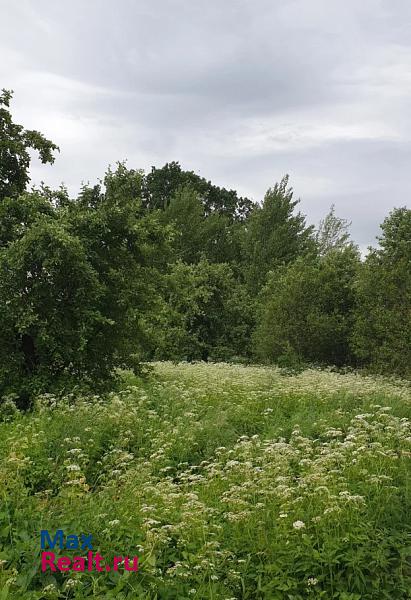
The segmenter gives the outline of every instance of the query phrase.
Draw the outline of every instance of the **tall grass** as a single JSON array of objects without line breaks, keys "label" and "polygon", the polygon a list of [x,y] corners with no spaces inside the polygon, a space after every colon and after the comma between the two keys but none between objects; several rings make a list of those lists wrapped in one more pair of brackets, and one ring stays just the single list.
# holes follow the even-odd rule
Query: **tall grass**
[{"label": "tall grass", "polygon": [[[366,600],[411,598],[411,391],[406,382],[312,370],[286,377],[279,369],[225,365],[157,363],[148,382],[124,373],[122,389],[104,398],[96,397],[56,399],[48,396],[39,399],[32,414],[15,414],[10,403],[2,408],[4,422],[0,426],[0,599],[86,598],[147,599],[315,599]],[[40,529],[62,529],[67,533],[92,533],[96,551],[108,558],[114,555],[140,555],[139,573],[57,573],[53,576],[40,573]]]}]

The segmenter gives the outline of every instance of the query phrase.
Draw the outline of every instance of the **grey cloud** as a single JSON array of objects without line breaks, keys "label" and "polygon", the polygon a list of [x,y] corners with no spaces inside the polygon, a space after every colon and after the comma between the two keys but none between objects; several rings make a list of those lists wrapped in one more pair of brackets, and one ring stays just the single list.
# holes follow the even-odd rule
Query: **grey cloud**
[{"label": "grey cloud", "polygon": [[353,236],[362,246],[372,243],[382,219],[394,205],[405,205],[411,186],[408,180],[411,133],[411,118],[408,107],[411,84],[411,6],[407,0],[348,0],[344,3],[327,0],[227,0],[184,0],[60,1],[0,0],[0,86],[15,88],[15,116],[28,126],[39,128],[60,145],[63,151],[52,168],[33,165],[33,181],[45,180],[57,185],[63,179],[74,193],[82,180],[101,178],[108,163],[128,158],[130,165],[147,169],[173,159],[222,185],[238,189],[257,200],[262,198],[264,190],[287,171],[310,221],[317,222],[334,201],[338,214],[353,221]]}]

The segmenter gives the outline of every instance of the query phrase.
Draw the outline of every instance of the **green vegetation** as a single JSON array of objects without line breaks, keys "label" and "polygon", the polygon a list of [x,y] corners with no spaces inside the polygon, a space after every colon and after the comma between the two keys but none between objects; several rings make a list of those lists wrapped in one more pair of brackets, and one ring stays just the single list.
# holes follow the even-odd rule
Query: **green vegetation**
[{"label": "green vegetation", "polygon": [[[58,399],[48,395],[38,400],[32,414],[15,413],[3,405],[3,423],[0,427],[0,484],[3,498],[0,515],[0,587],[3,599],[83,598],[142,599],[295,599],[316,598],[348,600],[411,599],[411,495],[409,483],[411,464],[411,390],[408,383],[312,369],[290,377],[277,368],[227,365],[157,363],[151,377],[144,381],[124,372],[120,389],[104,399],[92,397]],[[40,529],[92,533],[96,549],[105,557],[139,554],[141,563],[139,573],[57,573],[55,578],[40,573]]]},{"label": "green vegetation", "polygon": [[[119,163],[98,185],[85,185],[74,199],[64,187],[28,189],[31,150],[38,150],[42,162],[53,162],[56,146],[42,135],[14,123],[9,110],[11,92],[0,94],[0,600],[40,600],[48,598],[283,600],[314,598],[345,600],[411,599],[410,385],[411,367],[411,210],[397,207],[384,221],[379,246],[362,259],[348,232],[348,223],[335,215],[334,206],[316,230],[299,211],[286,177],[269,189],[261,205],[217,186],[172,162],[147,174]],[[140,573],[41,573],[39,563],[41,530],[93,534],[95,549],[105,557],[140,555]],[[243,366],[256,361],[265,366]]]},{"label": "green vegetation", "polygon": [[283,358],[291,360],[303,357],[312,362],[340,365],[350,364],[353,359],[350,347],[350,338],[354,319],[355,297],[353,286],[359,267],[359,259],[357,250],[351,246],[341,250],[331,251],[322,257],[316,257],[309,261],[300,258],[287,268],[279,269],[272,273],[265,289],[262,303],[262,314],[255,333],[255,345],[262,358],[268,357],[277,361]]},{"label": "green vegetation", "polygon": [[364,264],[356,284],[357,311],[353,337],[354,350],[363,363],[372,365],[375,369],[387,373],[394,372],[411,377],[411,210],[403,208],[394,211],[384,222],[382,226],[383,233],[380,239],[380,249],[371,251]]},{"label": "green vegetation", "polygon": [[23,407],[34,394],[48,389],[57,381],[69,387],[77,379],[103,381],[110,377],[115,367],[132,367],[138,363],[137,351],[143,347],[144,337],[140,323],[144,308],[151,304],[157,271],[152,256],[167,244],[166,229],[160,227],[150,214],[143,214],[141,206],[132,195],[141,181],[141,173],[127,172],[120,166],[115,173],[108,172],[105,179],[105,194],[101,193],[99,187],[83,190],[77,202],[70,202],[62,191],[56,200],[40,192],[26,193],[17,197],[4,199],[0,204],[0,227],[2,242],[0,253],[0,326],[1,330],[0,359],[0,389],[4,394],[15,393]]},{"label": "green vegetation", "polygon": [[14,123],[10,111],[11,93],[4,90],[0,100],[0,399],[12,395],[19,407],[27,408],[39,392],[71,391],[74,384],[99,390],[110,386],[118,368],[139,370],[141,360],[213,360],[274,362],[292,367],[307,365],[334,365],[410,377],[411,356],[411,211],[405,208],[394,209],[383,223],[379,249],[371,249],[364,261],[348,234],[349,223],[337,217],[333,206],[316,231],[299,211],[287,176],[268,190],[261,205],[218,186],[172,162],[147,174],[118,163],[97,186],[84,185],[77,198],[71,198],[64,187],[54,191],[44,185],[28,192],[30,149],[37,149],[43,162],[53,162],[56,146],[41,135]]}]

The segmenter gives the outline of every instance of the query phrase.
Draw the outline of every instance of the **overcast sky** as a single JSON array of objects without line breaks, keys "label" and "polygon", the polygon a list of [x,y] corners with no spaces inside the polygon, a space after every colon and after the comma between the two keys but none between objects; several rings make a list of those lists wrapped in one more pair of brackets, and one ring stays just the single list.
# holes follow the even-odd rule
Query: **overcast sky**
[{"label": "overcast sky", "polygon": [[392,207],[409,205],[411,178],[411,0],[7,0],[0,0],[0,87],[15,89],[13,111],[16,121],[40,130],[62,148],[53,167],[32,165],[33,182],[65,183],[74,194],[82,181],[96,182],[108,165],[127,158],[129,167],[148,169],[174,159],[219,185],[231,188],[256,200],[262,200],[265,190],[287,173],[309,221],[316,224],[334,202],[338,215],[352,221],[352,236],[364,248],[374,242],[380,223]]}]

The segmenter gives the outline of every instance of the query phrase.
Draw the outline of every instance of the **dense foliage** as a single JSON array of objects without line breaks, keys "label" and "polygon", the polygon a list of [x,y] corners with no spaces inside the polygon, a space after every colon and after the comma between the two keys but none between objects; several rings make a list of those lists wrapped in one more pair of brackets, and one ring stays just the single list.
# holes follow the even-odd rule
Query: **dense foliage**
[{"label": "dense foliage", "polygon": [[37,392],[81,382],[94,385],[109,380],[119,368],[137,368],[143,359],[278,361],[290,365],[309,363],[362,367],[409,377],[411,360],[411,210],[397,209],[384,221],[380,246],[362,260],[348,233],[348,223],[336,216],[334,206],[317,229],[307,224],[286,178],[268,190],[261,205],[218,186],[173,162],[145,174],[121,164],[107,172],[100,185],[84,186],[77,197],[72,199],[64,188],[54,191],[44,186],[28,191],[30,150],[38,150],[42,162],[53,162],[56,146],[39,133],[14,124],[10,111],[11,92],[4,91],[0,97],[0,395],[16,394],[24,406]]},{"label": "dense foliage", "polygon": [[204,359],[244,358],[250,354],[250,339],[254,321],[254,305],[243,284],[237,281],[231,267],[225,263],[215,264],[202,260],[195,265],[188,265],[181,262],[175,263],[168,274],[164,277],[164,294],[161,304],[151,318],[152,357],[159,359],[189,360]]},{"label": "dense foliage", "polygon": [[386,373],[395,372],[411,378],[411,209],[401,208],[393,211],[385,220],[382,226],[382,235],[380,239],[380,249],[370,251],[364,264],[356,285],[357,310],[353,340],[354,349],[364,364],[370,364],[380,371]]},{"label": "dense foliage", "polygon": [[115,367],[135,367],[141,357],[145,342],[145,333],[141,325],[142,316],[156,294],[160,257],[166,254],[168,229],[160,225],[156,217],[142,209],[140,198],[141,174],[129,171],[120,165],[117,170],[106,175],[104,193],[99,186],[83,189],[77,201],[71,202],[62,191],[57,200],[45,190],[6,198],[0,204],[1,239],[0,250],[0,336],[0,386],[3,393],[17,393],[24,404],[33,392],[40,392],[57,382],[72,385],[74,380],[102,382],[111,376]]},{"label": "dense foliage", "polygon": [[355,300],[354,283],[359,267],[359,255],[355,248],[348,247],[343,250],[331,251],[324,256],[316,257],[311,260],[299,258],[288,267],[272,272],[264,292],[260,319],[255,332],[256,351],[263,357],[275,360],[284,359],[297,360],[301,358],[317,363],[329,363],[341,366],[349,364],[354,361],[350,346],[350,338],[353,325]]}]

